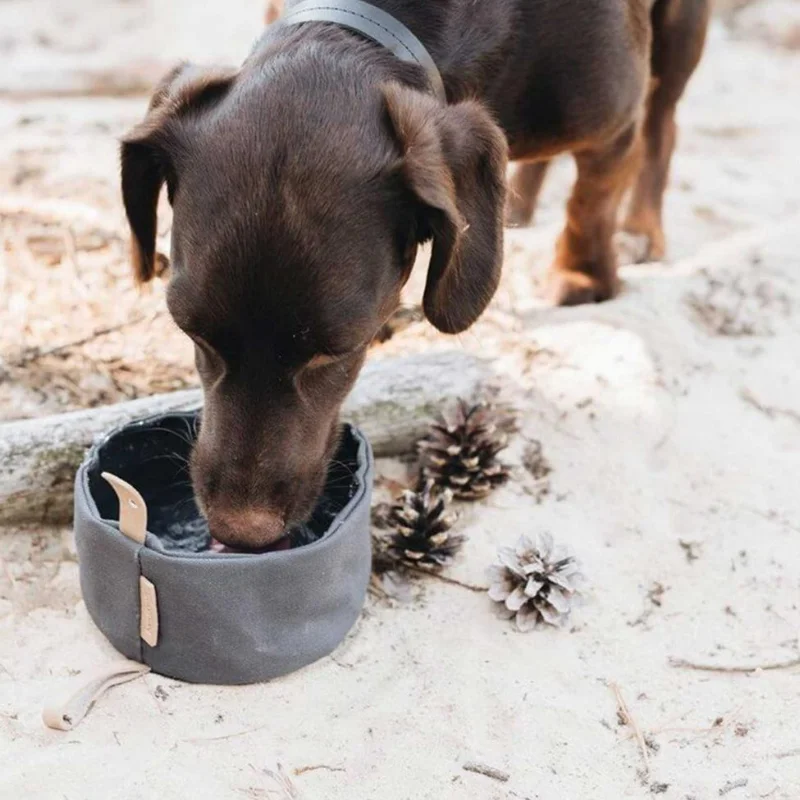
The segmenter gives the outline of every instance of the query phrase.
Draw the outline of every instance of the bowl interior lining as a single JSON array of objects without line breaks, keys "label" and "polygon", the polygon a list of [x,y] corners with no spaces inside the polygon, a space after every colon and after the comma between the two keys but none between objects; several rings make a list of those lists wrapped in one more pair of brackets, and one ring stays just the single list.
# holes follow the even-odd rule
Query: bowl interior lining
[{"label": "bowl interior lining", "polygon": [[[188,460],[199,428],[199,415],[186,413],[166,415],[130,425],[118,431],[98,446],[95,460],[89,471],[89,487],[101,518],[115,521],[118,516],[118,502],[114,492],[100,475],[107,470],[128,482],[140,492],[148,507],[148,531],[158,537],[165,549],[175,551],[201,552],[209,548],[210,536],[207,526],[195,502],[189,474]],[[293,547],[311,543],[324,535],[335,517],[357,492],[358,441],[345,425],[340,445],[329,468],[325,490],[308,522],[288,531]]]}]

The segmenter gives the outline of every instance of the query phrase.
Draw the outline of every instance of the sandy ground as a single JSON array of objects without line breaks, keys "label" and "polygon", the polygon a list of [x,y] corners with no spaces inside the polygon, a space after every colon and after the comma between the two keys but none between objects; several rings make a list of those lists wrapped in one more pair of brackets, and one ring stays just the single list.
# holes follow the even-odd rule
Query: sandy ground
[{"label": "sandy ground", "polygon": [[[611,304],[570,310],[543,309],[534,291],[549,257],[573,168],[559,163],[548,181],[536,229],[509,233],[504,285],[481,323],[454,343],[419,324],[374,355],[458,346],[494,360],[499,380],[520,410],[522,429],[507,454],[516,478],[486,502],[463,508],[460,530],[470,538],[449,575],[479,584],[498,546],[513,543],[520,533],[547,530],[578,553],[591,584],[568,630],[519,634],[493,616],[487,597],[431,579],[418,584],[410,604],[371,598],[356,629],[332,657],[285,679],[246,688],[195,687],[153,675],[110,692],[76,731],[64,735],[42,728],[40,707],[115,655],[91,623],[81,602],[70,532],[50,529],[0,531],[0,798],[284,798],[270,772],[280,763],[305,800],[509,799],[580,800],[631,798],[796,800],[800,795],[800,733],[796,721],[800,667],[740,673],[678,669],[670,658],[729,668],[782,664],[800,659],[800,372],[800,162],[794,153],[800,132],[800,56],[795,49],[800,3],[783,1],[751,5],[713,27],[705,59],[681,109],[682,133],[667,204],[670,264],[625,268],[625,292]],[[77,0],[65,5],[8,0],[0,6],[1,44],[13,69],[0,85],[0,205],[5,243],[0,411],[4,417],[36,414],[192,382],[186,350],[164,315],[161,289],[141,298],[128,287],[112,139],[141,114],[144,98],[64,97],[65,71],[90,71],[86,84],[141,64],[141,75],[180,54],[235,60],[247,50],[261,12],[248,2],[229,2],[222,36],[214,37],[215,16],[177,25],[186,4],[108,3],[108,36],[99,36]],[[124,331],[22,369],[9,364],[28,348],[68,342],[139,315],[147,318]],[[551,467],[549,493],[537,499],[536,483],[520,464],[529,441],[538,440]],[[647,743],[649,770],[628,725],[620,725],[612,685],[617,685]],[[470,760],[508,773],[507,783],[462,770]],[[74,36],[53,22],[71,9]],[[382,462],[383,475],[397,475],[398,463]]]}]

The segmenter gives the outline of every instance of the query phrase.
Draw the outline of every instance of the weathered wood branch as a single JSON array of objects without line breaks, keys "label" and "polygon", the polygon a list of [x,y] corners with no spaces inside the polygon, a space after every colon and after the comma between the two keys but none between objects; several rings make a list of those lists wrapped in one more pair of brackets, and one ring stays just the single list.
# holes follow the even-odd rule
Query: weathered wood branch
[{"label": "weathered wood branch", "polygon": [[[202,401],[199,390],[187,390],[118,404],[42,418],[0,424],[0,524],[31,522],[63,523],[71,519],[74,474],[88,447],[109,429],[132,420],[168,411],[199,407]],[[463,353],[451,351],[417,356],[376,360],[365,367],[343,410],[343,418],[360,426],[369,438],[377,456],[407,454],[424,433],[430,420],[454,397],[470,398],[478,395],[491,374],[487,363]]]}]

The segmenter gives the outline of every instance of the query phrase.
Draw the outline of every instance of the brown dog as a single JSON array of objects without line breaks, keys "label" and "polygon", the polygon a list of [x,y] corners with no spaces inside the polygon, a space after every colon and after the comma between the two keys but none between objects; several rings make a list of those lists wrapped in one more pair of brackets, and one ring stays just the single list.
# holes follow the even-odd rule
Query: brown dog
[{"label": "brown dog", "polygon": [[507,154],[523,163],[512,188],[509,216],[518,223],[529,220],[550,157],[567,150],[575,154],[578,176],[550,279],[550,295],[556,303],[569,304],[610,299],[618,288],[612,236],[622,195],[636,181],[626,229],[647,237],[650,257],[663,254],[661,203],[675,136],[674,109],[702,52],[710,0],[373,0],[422,39],[444,77],[448,104],[436,100],[422,70],[342,27],[318,22],[270,28],[240,70],[204,70],[183,64],[158,86],[146,118],[122,144],[122,192],[134,239],[134,264],[140,282],[153,278],[157,198],[164,182],[174,210],[169,308],[177,324],[193,338],[205,394],[205,418],[191,465],[196,492],[217,538],[231,546],[263,546],[310,513],[337,439],[339,409],[361,366],[367,345],[397,306],[421,241],[434,241],[424,297],[425,316],[441,331],[455,333],[470,327],[490,301],[500,277]]}]

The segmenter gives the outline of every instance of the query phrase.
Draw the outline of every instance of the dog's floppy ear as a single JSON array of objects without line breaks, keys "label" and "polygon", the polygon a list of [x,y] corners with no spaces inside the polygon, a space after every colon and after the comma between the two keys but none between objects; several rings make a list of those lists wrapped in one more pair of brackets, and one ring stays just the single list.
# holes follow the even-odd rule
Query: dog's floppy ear
[{"label": "dog's floppy ear", "polygon": [[383,87],[386,105],[396,139],[402,152],[401,168],[405,182],[417,197],[422,209],[422,239],[432,236],[433,244],[423,303],[426,316],[435,327],[446,333],[459,333],[475,322],[494,295],[500,279],[503,253],[503,223],[507,143],[503,133],[480,102],[468,101],[443,107],[428,95],[393,83]]},{"label": "dog's floppy ear", "polygon": [[167,182],[171,198],[176,178],[174,153],[180,146],[177,122],[182,114],[191,109],[197,109],[217,99],[230,87],[236,71],[225,69],[202,69],[183,63],[174,68],[163,78],[154,91],[145,119],[131,130],[121,141],[121,181],[124,206],[132,234],[132,260],[135,278],[139,284],[152,280],[156,272],[155,245],[157,225],[157,204],[162,185]]}]

